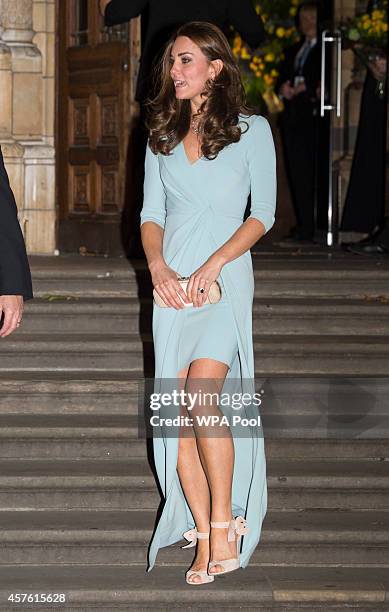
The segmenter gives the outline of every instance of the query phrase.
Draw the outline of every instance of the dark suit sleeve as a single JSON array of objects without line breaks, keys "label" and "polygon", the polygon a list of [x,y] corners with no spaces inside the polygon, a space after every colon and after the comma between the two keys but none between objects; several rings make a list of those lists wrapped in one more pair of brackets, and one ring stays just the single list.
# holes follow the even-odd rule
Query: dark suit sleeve
[{"label": "dark suit sleeve", "polygon": [[136,17],[144,10],[148,3],[148,0],[112,0],[107,6],[105,10],[105,17],[104,21],[106,26],[110,27],[119,24],[127,22]]},{"label": "dark suit sleeve", "polygon": [[275,86],[276,93],[278,93],[281,85],[289,80],[293,82],[294,68],[294,60],[299,48],[302,43],[298,43],[288,48],[285,49],[284,52],[285,57],[280,64],[278,69],[279,73]]},{"label": "dark suit sleeve", "polygon": [[[316,88],[320,85],[321,75],[321,58],[320,49],[317,43],[311,51],[308,57],[306,62],[305,69],[303,72],[307,89],[307,94],[313,99],[317,99],[316,92]],[[326,75],[326,81],[328,82],[329,75]]]},{"label": "dark suit sleeve", "polygon": [[244,41],[247,43],[254,49],[263,43],[266,38],[266,34],[262,20],[255,10],[251,0],[228,0],[227,5],[227,17],[229,22],[239,33]]},{"label": "dark suit sleeve", "polygon": [[8,176],[4,164],[0,147],[0,295],[23,295],[24,299],[29,299],[33,297],[30,270],[23,237],[17,217],[17,209],[13,193],[10,187]]}]

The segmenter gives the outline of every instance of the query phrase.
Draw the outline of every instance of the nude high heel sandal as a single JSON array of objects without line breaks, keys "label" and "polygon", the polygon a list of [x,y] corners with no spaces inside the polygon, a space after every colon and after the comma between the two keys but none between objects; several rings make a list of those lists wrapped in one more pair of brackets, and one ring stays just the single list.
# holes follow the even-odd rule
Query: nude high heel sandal
[{"label": "nude high heel sandal", "polygon": [[236,557],[218,561],[219,560],[212,560],[209,562],[208,571],[213,567],[219,565],[224,568],[220,571],[213,572],[209,575],[213,576],[227,573],[237,569],[240,567],[239,556],[239,547],[241,536],[246,534],[249,530],[246,519],[241,516],[237,516],[229,521],[221,522],[211,522],[211,528],[228,528],[228,533],[227,538],[228,542],[236,541]]},{"label": "nude high heel sandal", "polygon": [[[186,582],[191,585],[199,585],[212,582],[214,581],[214,576],[208,574],[207,570],[191,570],[191,569],[186,572]],[[197,543],[197,539],[209,539],[210,533],[208,532],[198,532],[196,527],[187,531],[183,535],[190,543],[180,548],[184,549],[194,547],[195,547]],[[201,581],[194,582],[189,580],[192,575],[198,575],[201,579]]]}]

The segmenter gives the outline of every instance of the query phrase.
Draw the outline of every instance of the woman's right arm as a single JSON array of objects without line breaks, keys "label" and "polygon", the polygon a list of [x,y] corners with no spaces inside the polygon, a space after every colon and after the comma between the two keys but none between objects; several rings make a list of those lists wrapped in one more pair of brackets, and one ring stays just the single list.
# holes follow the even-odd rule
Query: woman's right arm
[{"label": "woman's right arm", "polygon": [[176,272],[167,265],[163,257],[163,240],[166,215],[166,194],[160,174],[158,155],[154,154],[147,143],[145,162],[144,194],[143,205],[140,215],[141,238],[152,280],[153,285],[157,292],[167,305],[177,308],[185,308],[177,295],[177,291],[185,302],[189,302],[185,293],[178,282]]}]

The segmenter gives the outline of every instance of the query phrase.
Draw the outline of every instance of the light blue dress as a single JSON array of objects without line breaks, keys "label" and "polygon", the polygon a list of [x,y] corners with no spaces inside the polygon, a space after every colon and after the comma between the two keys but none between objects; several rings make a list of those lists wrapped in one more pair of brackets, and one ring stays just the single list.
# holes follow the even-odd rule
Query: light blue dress
[{"label": "light blue dress", "polygon": [[[147,144],[145,163],[144,200],[139,222],[153,221],[164,229],[163,254],[166,264],[183,276],[188,276],[206,261],[211,254],[227,241],[242,224],[248,197],[251,191],[251,217],[263,222],[266,232],[274,225],[276,202],[276,158],[272,134],[267,119],[258,115],[247,116],[240,113],[239,118],[242,133],[240,141],[226,146],[213,161],[202,157],[192,164],[188,159],[182,141],[171,151],[170,155],[154,154]],[[255,393],[252,327],[252,307],[254,292],[254,278],[250,250],[223,266],[218,280],[222,287],[222,299],[219,303],[181,309],[153,307],[153,333],[155,357],[155,371],[154,392],[170,391],[177,381],[177,372],[197,357],[208,357],[228,363],[229,368],[223,390],[227,393]],[[246,518],[250,532],[243,536],[240,554],[240,566],[245,567],[259,541],[262,524],[267,508],[266,464],[262,426],[237,426],[232,429],[235,454],[232,493],[232,516],[241,515]],[[153,430],[154,457],[159,481],[164,497],[164,507],[149,548],[149,572],[154,566],[158,549],[183,540],[183,533],[195,526],[192,514],[184,496],[177,472],[178,432],[162,426]],[[257,418],[260,407],[251,402],[244,410],[244,416]],[[229,417],[237,412],[231,405],[221,410]]]}]

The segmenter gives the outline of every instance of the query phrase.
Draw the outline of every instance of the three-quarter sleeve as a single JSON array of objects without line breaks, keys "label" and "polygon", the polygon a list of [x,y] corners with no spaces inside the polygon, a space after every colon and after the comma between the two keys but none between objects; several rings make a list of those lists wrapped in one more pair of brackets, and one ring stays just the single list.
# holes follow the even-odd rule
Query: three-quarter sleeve
[{"label": "three-quarter sleeve", "polygon": [[248,137],[247,158],[249,169],[251,184],[251,208],[249,218],[255,218],[264,224],[266,234],[270,230],[275,221],[276,200],[277,192],[276,163],[276,156],[274,142],[270,126],[267,120],[263,116],[256,115],[253,120],[249,128]]},{"label": "three-quarter sleeve", "polygon": [[153,153],[149,146],[149,141],[146,148],[144,182],[144,187],[143,206],[140,215],[140,226],[146,221],[152,221],[158,224],[164,229],[166,217],[166,192],[160,174],[160,169],[158,155]]}]

